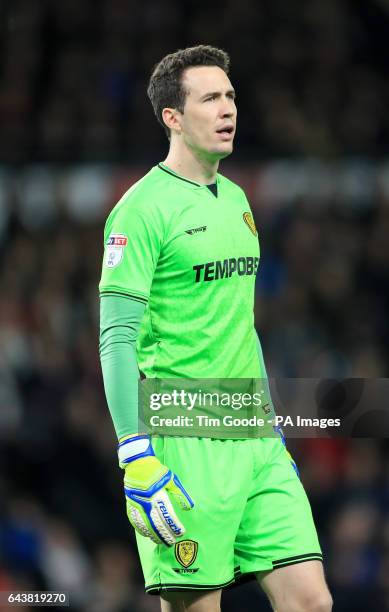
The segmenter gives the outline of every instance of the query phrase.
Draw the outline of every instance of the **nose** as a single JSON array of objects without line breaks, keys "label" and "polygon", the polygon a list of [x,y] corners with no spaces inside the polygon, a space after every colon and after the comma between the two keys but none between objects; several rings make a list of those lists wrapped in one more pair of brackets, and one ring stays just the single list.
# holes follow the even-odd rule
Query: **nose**
[{"label": "nose", "polygon": [[226,108],[222,113],[222,117],[225,118],[232,118],[234,115],[234,111],[231,110]]},{"label": "nose", "polygon": [[220,113],[223,118],[231,118],[235,115],[236,111],[236,108],[234,103],[231,99],[227,98],[224,98],[222,102],[220,109]]}]

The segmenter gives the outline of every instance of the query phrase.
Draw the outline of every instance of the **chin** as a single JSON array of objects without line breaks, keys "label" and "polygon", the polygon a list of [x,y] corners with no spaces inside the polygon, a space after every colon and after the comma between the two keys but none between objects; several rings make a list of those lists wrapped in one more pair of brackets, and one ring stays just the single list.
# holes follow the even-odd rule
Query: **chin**
[{"label": "chin", "polygon": [[220,156],[220,159],[222,159],[230,155],[233,151],[233,146],[231,146],[229,147],[223,151],[222,150],[219,154]]},{"label": "chin", "polygon": [[233,144],[231,143],[226,143],[224,146],[220,146],[216,148],[211,152],[220,159],[222,159],[230,155],[233,151]]}]

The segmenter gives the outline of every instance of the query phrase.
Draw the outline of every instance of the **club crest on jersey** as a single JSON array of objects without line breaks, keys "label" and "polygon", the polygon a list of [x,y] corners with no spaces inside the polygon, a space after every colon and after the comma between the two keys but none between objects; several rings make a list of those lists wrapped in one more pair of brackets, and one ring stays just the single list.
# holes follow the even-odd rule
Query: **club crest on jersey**
[{"label": "club crest on jersey", "polygon": [[256,235],[257,237],[257,230],[255,225],[254,220],[251,213],[250,212],[247,212],[243,213],[243,218],[245,222],[255,237]]},{"label": "club crest on jersey", "polygon": [[109,268],[113,268],[119,265],[123,258],[124,249],[127,245],[128,241],[127,236],[123,234],[111,234],[107,240],[106,245],[105,266]]},{"label": "club crest on jersey", "polygon": [[187,568],[193,564],[196,559],[198,550],[198,543],[195,541],[187,539],[188,540],[183,540],[175,544],[175,555],[178,562],[185,568]]}]

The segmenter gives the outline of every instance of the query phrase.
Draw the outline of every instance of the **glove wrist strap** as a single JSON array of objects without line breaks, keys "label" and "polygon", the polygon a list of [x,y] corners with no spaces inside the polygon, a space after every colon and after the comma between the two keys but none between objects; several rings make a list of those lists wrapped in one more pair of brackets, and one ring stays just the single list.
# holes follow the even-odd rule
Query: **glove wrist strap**
[{"label": "glove wrist strap", "polygon": [[119,443],[118,448],[119,465],[122,467],[140,458],[150,456],[154,456],[155,454],[152,447],[150,439],[147,435],[139,435],[128,438]]}]

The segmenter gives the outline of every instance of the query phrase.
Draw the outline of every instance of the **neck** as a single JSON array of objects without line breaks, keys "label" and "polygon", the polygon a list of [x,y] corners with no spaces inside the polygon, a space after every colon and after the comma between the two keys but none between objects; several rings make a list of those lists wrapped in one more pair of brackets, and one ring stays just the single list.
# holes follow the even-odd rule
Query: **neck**
[{"label": "neck", "polygon": [[170,148],[168,155],[163,163],[168,167],[178,174],[188,179],[200,184],[210,184],[215,182],[219,164],[219,160],[213,161],[202,157],[186,147],[180,147],[174,146],[172,142]]}]

